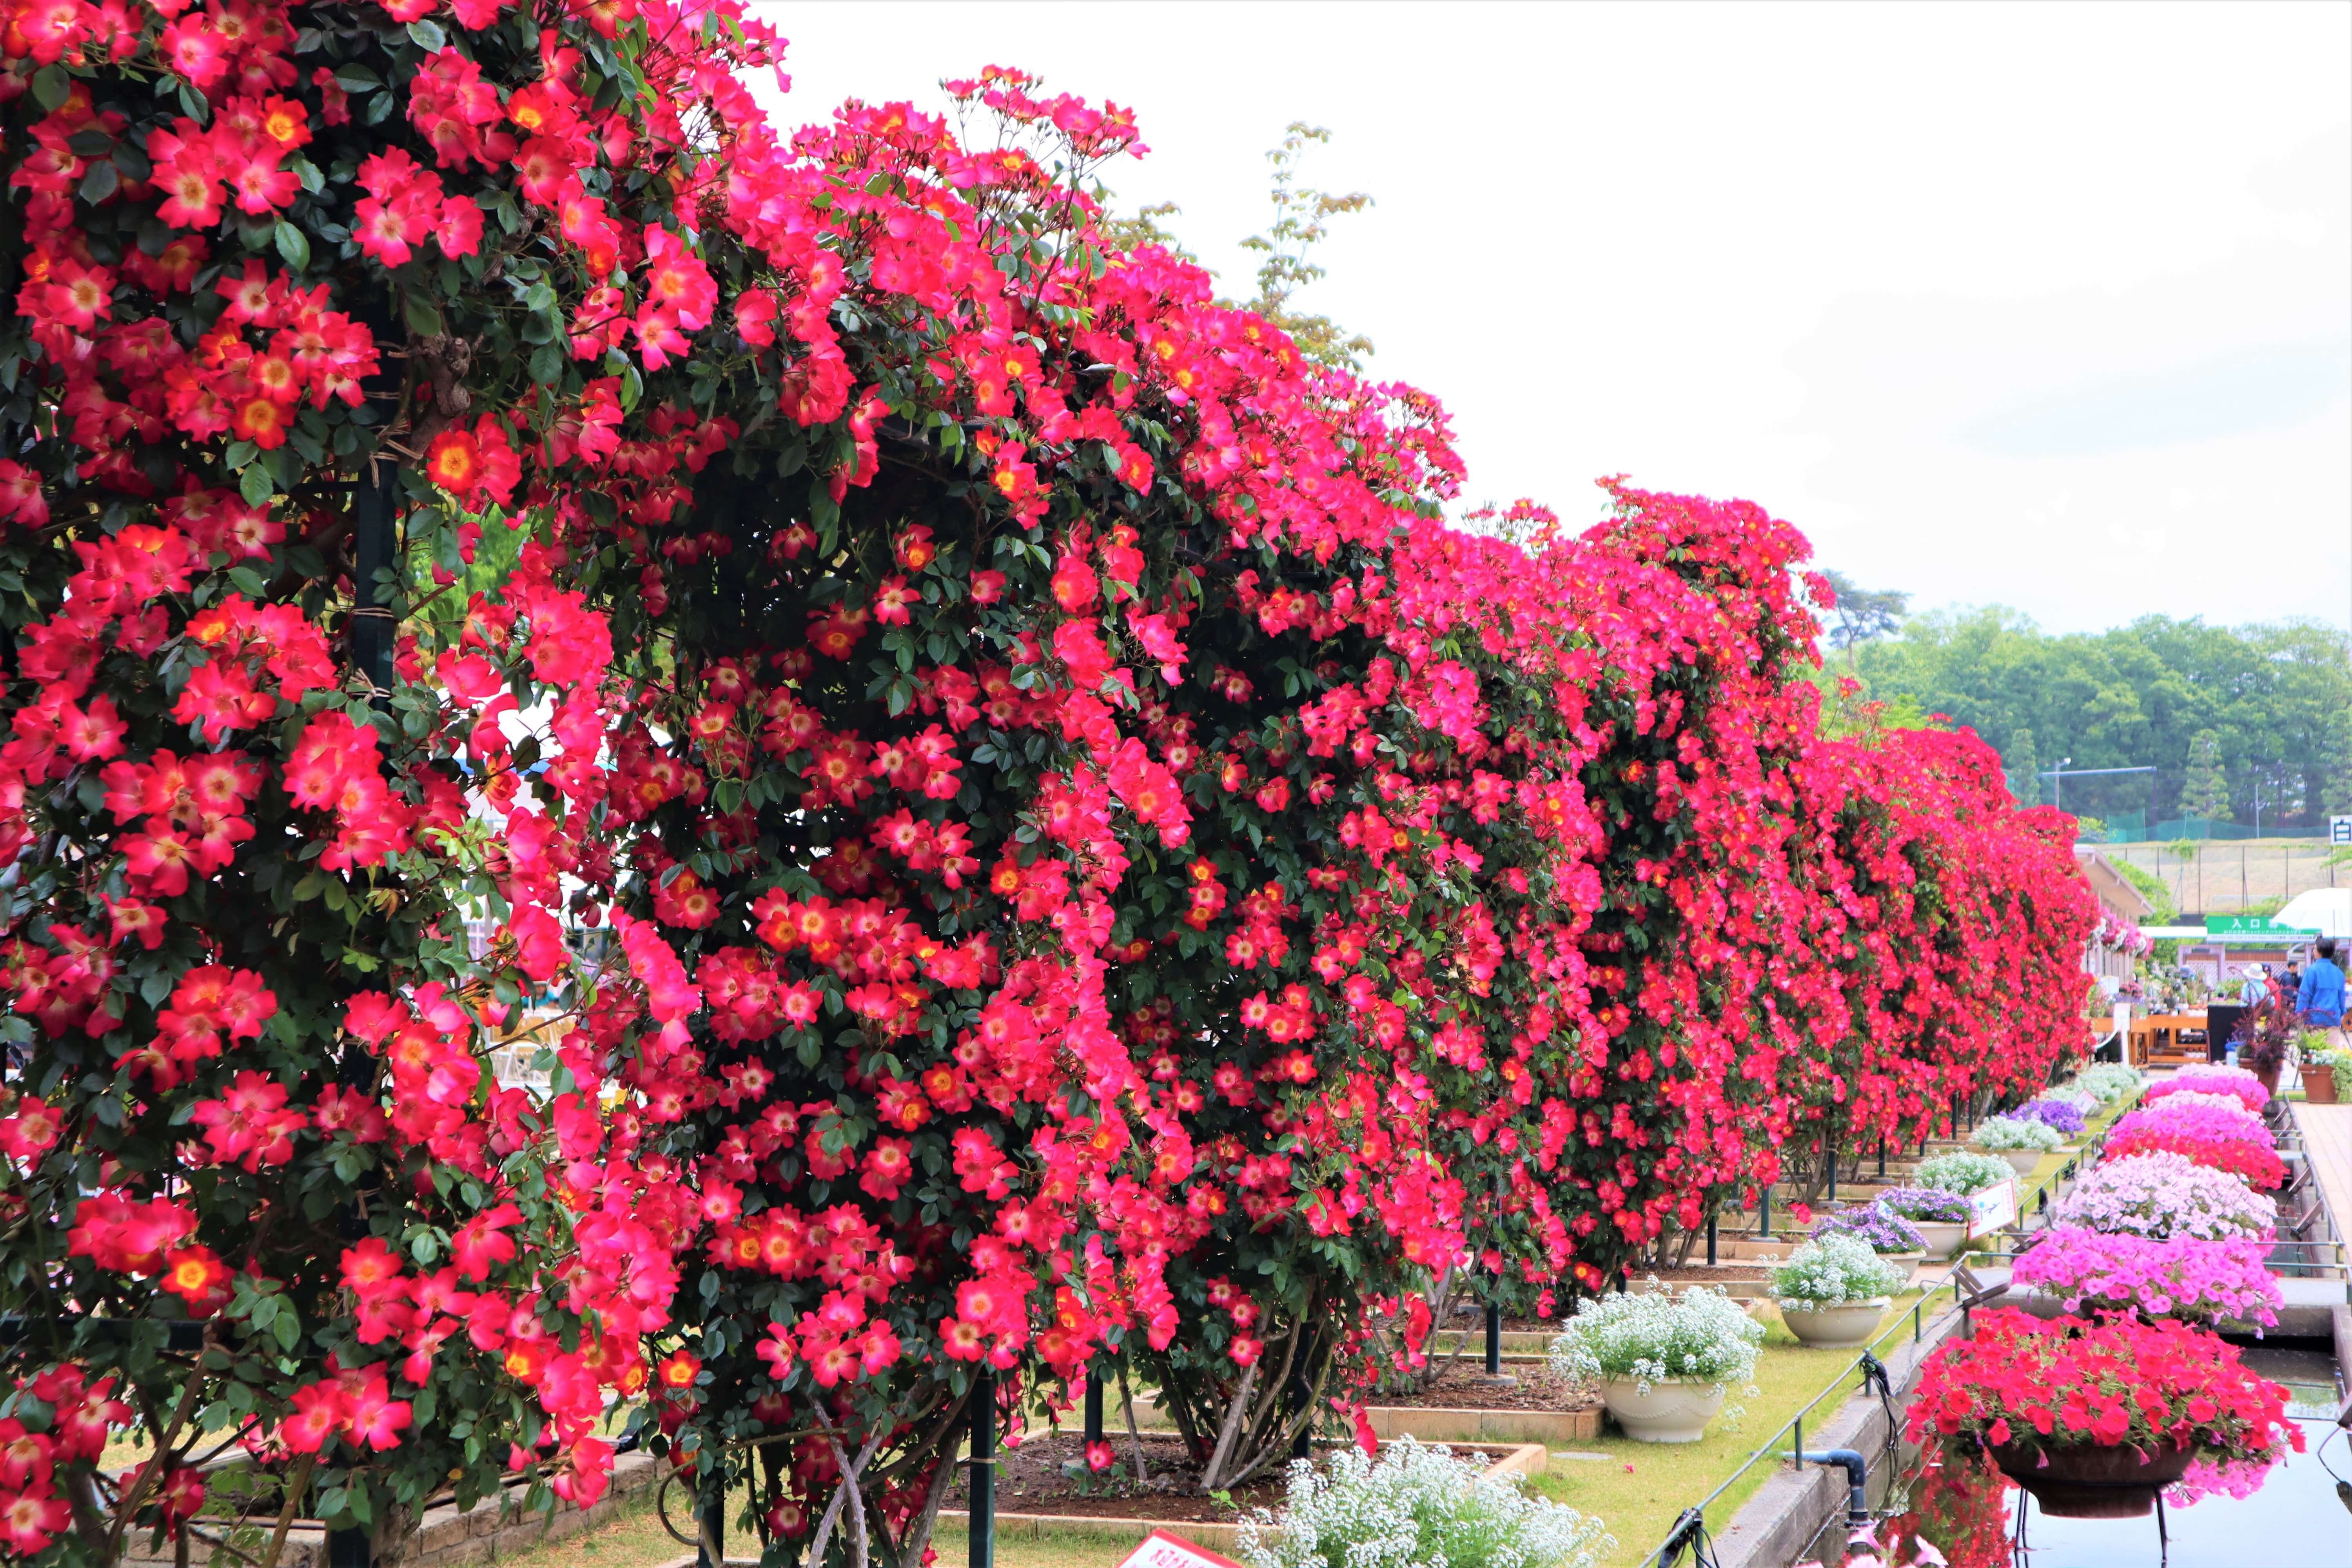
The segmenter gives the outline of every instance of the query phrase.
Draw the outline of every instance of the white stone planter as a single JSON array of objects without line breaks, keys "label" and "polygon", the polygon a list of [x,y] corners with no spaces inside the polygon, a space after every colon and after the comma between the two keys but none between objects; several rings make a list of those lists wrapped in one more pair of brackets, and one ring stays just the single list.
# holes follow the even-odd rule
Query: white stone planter
[{"label": "white stone planter", "polygon": [[1675,1380],[1652,1380],[1645,1394],[1635,1379],[1611,1377],[1602,1381],[1601,1391],[1608,1412],[1633,1440],[1658,1443],[1690,1443],[1701,1440],[1707,1425],[1724,1405],[1727,1390],[1721,1385]]},{"label": "white stone planter", "polygon": [[1912,1221],[1913,1226],[1920,1232],[1925,1245],[1926,1259],[1934,1262],[1948,1261],[1966,1241],[1968,1227],[1964,1223]]},{"label": "white stone planter", "polygon": [[1880,1298],[1859,1303],[1781,1309],[1782,1321],[1801,1342],[1815,1348],[1852,1348],[1866,1345],[1874,1337],[1890,1302],[1888,1298]]},{"label": "white stone planter", "polygon": [[2020,1177],[2031,1176],[2038,1167],[2045,1152],[2033,1150],[2007,1150],[2003,1151],[1990,1151],[2005,1160]]}]

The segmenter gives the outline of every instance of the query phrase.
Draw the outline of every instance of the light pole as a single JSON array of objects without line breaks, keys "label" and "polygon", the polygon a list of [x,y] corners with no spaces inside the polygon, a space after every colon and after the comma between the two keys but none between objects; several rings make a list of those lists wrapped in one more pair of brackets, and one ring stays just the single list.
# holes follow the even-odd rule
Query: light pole
[{"label": "light pole", "polygon": [[2157,770],[2152,766],[2071,770],[2071,758],[2063,758],[2053,769],[2042,772],[2036,776],[2052,778],[2053,782],[2053,807],[2063,809],[2063,777],[2067,776],[2088,776],[2152,773]]}]

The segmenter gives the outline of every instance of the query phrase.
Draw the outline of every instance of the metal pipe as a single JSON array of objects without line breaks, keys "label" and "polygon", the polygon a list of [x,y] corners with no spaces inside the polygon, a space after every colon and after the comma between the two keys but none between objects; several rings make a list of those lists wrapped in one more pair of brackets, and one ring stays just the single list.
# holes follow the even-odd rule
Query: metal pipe
[{"label": "metal pipe", "polygon": [[1858,1526],[1867,1521],[1870,1512],[1867,1501],[1867,1460],[1858,1452],[1845,1447],[1799,1453],[1800,1463],[1833,1464],[1843,1467],[1848,1474],[1850,1493],[1848,1523]]},{"label": "metal pipe", "polygon": [[1715,1215],[1710,1211],[1706,1226],[1706,1262],[1711,1266],[1717,1264],[1717,1220]]},{"label": "metal pipe", "polygon": [[1084,1412],[1085,1441],[1090,1446],[1101,1443],[1104,1439],[1104,1403],[1102,1383],[1097,1370],[1090,1368],[1086,1389]]},{"label": "metal pipe", "polygon": [[1501,1329],[1500,1304],[1489,1301],[1485,1309],[1485,1347],[1486,1374],[1490,1377],[1499,1377],[1501,1373],[1500,1351]]}]

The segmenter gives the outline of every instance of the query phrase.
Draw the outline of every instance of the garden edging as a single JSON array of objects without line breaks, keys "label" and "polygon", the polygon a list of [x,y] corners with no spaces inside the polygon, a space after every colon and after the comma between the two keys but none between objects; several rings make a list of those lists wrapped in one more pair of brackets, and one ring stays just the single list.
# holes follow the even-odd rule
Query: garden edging
[{"label": "garden edging", "polygon": [[[1212,1551],[1230,1552],[1238,1546],[1239,1520],[1191,1521],[1153,1519],[1022,1513],[999,1509],[994,1517],[997,1539],[1140,1542],[1156,1530],[1167,1530]],[[1541,1443],[1521,1444],[1485,1471],[1489,1478],[1516,1474],[1532,1477],[1541,1476],[1549,1467],[1549,1449]],[[942,1508],[939,1516],[941,1521],[953,1521],[969,1528],[968,1510]]]}]

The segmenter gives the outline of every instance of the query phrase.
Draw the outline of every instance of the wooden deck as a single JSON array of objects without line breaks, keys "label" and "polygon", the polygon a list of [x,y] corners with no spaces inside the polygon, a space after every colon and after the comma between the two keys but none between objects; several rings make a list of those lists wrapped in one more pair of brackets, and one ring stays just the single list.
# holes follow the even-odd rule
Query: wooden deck
[{"label": "wooden deck", "polygon": [[2352,1240],[2352,1104],[2315,1105],[2301,1101],[2290,1102],[2336,1237],[2340,1241]]}]

